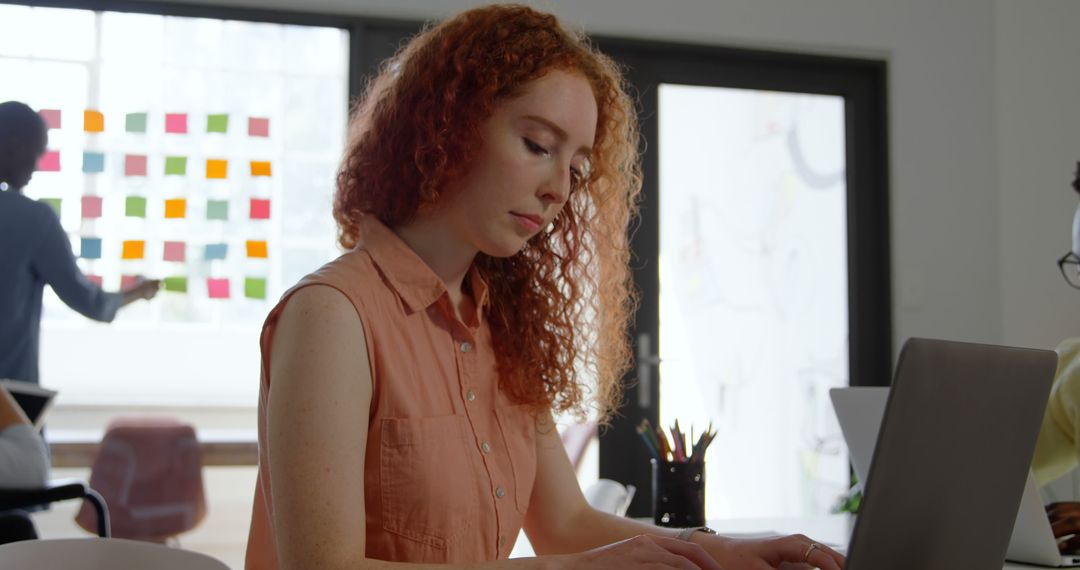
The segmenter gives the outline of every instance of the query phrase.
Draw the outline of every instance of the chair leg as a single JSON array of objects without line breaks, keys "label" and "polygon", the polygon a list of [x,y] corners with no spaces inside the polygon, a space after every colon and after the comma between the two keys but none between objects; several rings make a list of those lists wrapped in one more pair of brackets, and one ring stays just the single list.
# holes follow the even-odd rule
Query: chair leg
[{"label": "chair leg", "polygon": [[111,536],[111,526],[108,508],[104,499],[98,492],[90,488],[87,488],[85,498],[93,505],[96,514],[98,535],[100,537],[107,538]]}]

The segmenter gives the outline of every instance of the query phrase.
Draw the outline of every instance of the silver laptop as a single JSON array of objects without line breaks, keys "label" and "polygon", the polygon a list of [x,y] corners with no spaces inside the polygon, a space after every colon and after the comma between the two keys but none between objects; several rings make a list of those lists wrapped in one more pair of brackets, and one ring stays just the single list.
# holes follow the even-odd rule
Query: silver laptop
[{"label": "silver laptop", "polygon": [[[1001,568],[1007,550],[1056,366],[1056,354],[1046,351],[911,338],[903,347],[876,437],[867,438],[866,429],[843,428],[858,440],[875,440],[869,462],[859,458],[855,464],[864,466],[864,495],[848,550],[847,570],[951,570],[957,568]],[[853,450],[852,456],[867,457]]]},{"label": "silver laptop", "polygon": [[[889,389],[884,387],[852,387],[830,389],[831,399],[842,431],[848,446],[851,461],[860,485],[868,476],[870,463],[888,396]],[[1044,502],[1035,479],[1029,472],[1006,554],[1007,560],[1051,567],[1080,567],[1080,556],[1060,554],[1044,506]]]}]

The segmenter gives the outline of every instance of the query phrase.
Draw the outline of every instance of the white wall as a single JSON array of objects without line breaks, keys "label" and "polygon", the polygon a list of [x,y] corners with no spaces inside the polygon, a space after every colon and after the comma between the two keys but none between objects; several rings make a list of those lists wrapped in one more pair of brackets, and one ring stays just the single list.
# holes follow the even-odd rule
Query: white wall
[{"label": "white wall", "polygon": [[[1069,28],[1080,21],[1080,3],[1068,1],[962,0],[717,0],[552,0],[530,2],[596,34],[882,58],[890,63],[890,149],[895,345],[912,335],[1051,347],[1062,337],[1080,333],[1080,295],[1060,281],[1052,262],[1066,250],[1074,199],[1066,186],[1075,160],[1080,158],[1077,111],[1068,106],[1080,92],[1076,56],[1080,54],[1080,35]],[[305,10],[428,19],[482,3],[459,0],[308,0]],[[238,5],[291,9],[296,5],[286,0],[217,0]]]}]

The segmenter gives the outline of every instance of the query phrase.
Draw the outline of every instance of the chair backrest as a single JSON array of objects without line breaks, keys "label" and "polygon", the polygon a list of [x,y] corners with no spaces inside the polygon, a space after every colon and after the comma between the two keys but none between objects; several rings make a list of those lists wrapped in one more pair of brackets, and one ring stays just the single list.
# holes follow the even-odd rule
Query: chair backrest
[{"label": "chair backrest", "polygon": [[125,539],[103,538],[31,540],[0,545],[0,570],[19,570],[30,568],[41,570],[91,570],[125,568],[135,569],[150,568],[157,570],[229,570],[227,565],[207,555],[156,544]]}]

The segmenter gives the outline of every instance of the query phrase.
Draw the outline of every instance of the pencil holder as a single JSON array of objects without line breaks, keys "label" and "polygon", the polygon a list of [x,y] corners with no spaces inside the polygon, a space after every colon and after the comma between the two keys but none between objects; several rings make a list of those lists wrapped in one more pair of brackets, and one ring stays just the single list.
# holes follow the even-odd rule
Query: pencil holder
[{"label": "pencil holder", "polygon": [[669,462],[652,459],[652,484],[654,507],[654,521],[657,526],[685,528],[705,525],[705,479],[704,462]]}]

